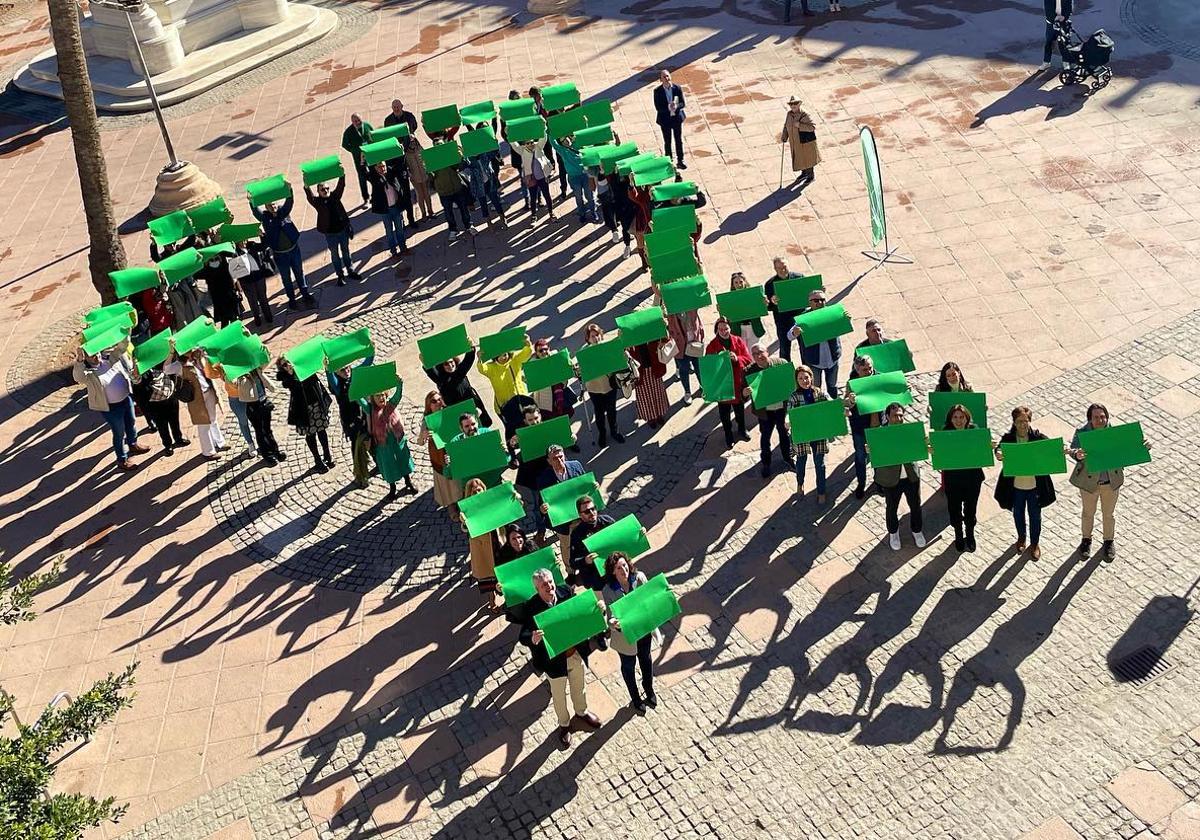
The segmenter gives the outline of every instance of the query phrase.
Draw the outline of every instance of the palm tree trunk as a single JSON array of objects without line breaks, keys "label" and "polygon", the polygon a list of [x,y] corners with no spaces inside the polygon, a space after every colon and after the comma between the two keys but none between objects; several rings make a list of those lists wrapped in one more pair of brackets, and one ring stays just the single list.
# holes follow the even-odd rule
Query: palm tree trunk
[{"label": "palm tree trunk", "polygon": [[95,105],[80,31],[80,14],[75,0],[48,0],[48,9],[65,107],[70,127],[90,243],[89,268],[92,282],[104,304],[116,302],[115,290],[107,273],[127,267],[127,258],[117,231]]}]

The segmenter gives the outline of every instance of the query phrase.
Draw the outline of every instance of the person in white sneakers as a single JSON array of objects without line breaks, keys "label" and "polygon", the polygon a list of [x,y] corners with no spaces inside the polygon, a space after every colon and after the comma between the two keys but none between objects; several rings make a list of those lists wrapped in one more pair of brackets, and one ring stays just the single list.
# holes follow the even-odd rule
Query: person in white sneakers
[{"label": "person in white sneakers", "polygon": [[1073,12],[1073,0],[1043,0],[1045,17],[1045,34],[1043,54],[1043,62],[1039,69],[1043,71],[1050,69],[1054,47],[1058,44],[1054,24],[1063,22],[1069,19]]},{"label": "person in white sneakers", "polygon": [[[890,545],[893,550],[899,550],[901,545],[898,510],[901,497],[905,497],[910,513],[910,524],[915,544],[919,548],[925,547],[927,542],[923,532],[923,519],[920,498],[920,479],[917,463],[911,462],[899,465],[875,468],[874,481],[883,491],[885,499],[885,513]],[[905,408],[898,403],[890,403],[885,412],[883,425],[899,424],[905,422]]]}]

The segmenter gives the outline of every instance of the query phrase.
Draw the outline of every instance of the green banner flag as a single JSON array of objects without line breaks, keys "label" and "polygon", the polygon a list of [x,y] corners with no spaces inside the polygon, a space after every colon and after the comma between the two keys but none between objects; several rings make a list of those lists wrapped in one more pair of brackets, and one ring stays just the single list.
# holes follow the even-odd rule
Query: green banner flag
[{"label": "green banner flag", "polygon": [[509,142],[514,144],[537,141],[545,138],[546,126],[544,120],[539,116],[527,116],[506,122],[505,135]]},{"label": "green banner flag", "polygon": [[395,361],[374,365],[357,365],[352,371],[348,395],[350,400],[357,400],[377,394],[389,392],[400,385]]},{"label": "green banner flag", "polygon": [[325,340],[324,351],[328,361],[328,369],[335,372],[359,360],[374,355],[375,349],[369,333],[369,328],[365,327],[356,331]]},{"label": "green banner flag", "polygon": [[577,508],[577,500],[584,495],[591,497],[598,511],[604,510],[605,504],[593,473],[589,472],[583,475],[550,485],[542,490],[542,498],[548,509],[548,516],[553,527],[558,527],[574,521],[579,518]]},{"label": "green banner flag", "polygon": [[218,359],[225,374],[227,381],[232,381],[264,366],[270,361],[269,352],[257,335],[249,335],[241,338],[220,351]]},{"label": "green banner flag", "polygon": [[767,303],[762,288],[757,286],[750,287],[717,294],[716,299],[718,311],[721,315],[733,322],[740,322],[766,316],[768,312]]},{"label": "green banner flag", "polygon": [[698,191],[697,185],[691,181],[680,181],[654,187],[651,192],[652,202],[665,202],[697,195]]},{"label": "green banner flag", "polygon": [[731,357],[727,350],[716,354],[699,357],[699,377],[705,402],[716,402],[729,401],[735,399],[734,390],[734,378]]},{"label": "green banner flag", "polygon": [[498,141],[490,126],[486,126],[465,133],[460,136],[461,147],[464,155],[469,158],[473,158],[477,156],[499,150]]},{"label": "green banner flag", "polygon": [[630,514],[595,532],[583,541],[584,545],[588,552],[597,555],[594,562],[599,574],[603,579],[605,572],[605,562],[610,555],[616,552],[621,552],[633,559],[650,550],[650,545],[647,532],[635,515]]},{"label": "green banner flag", "polygon": [[435,447],[439,449],[445,449],[448,442],[461,433],[460,419],[465,413],[477,417],[478,409],[473,400],[468,399],[425,416],[424,421],[432,436]]},{"label": "green banner flag", "polygon": [[234,216],[227,206],[223,196],[219,195],[211,200],[187,211],[188,216],[195,231],[207,231],[232,222]]},{"label": "green banner flag", "polygon": [[521,98],[499,102],[498,109],[501,120],[507,124],[514,120],[533,116],[537,114],[536,104],[532,98]]},{"label": "green banner flag", "polygon": [[1002,463],[1002,474],[1007,477],[1015,477],[1063,474],[1068,472],[1063,440],[1061,437],[1035,441],[1000,443],[1000,452]]},{"label": "green banner flag", "polygon": [[547,130],[551,137],[558,140],[587,128],[586,116],[582,110],[577,108],[547,117]]},{"label": "green banner flag", "polygon": [[912,355],[905,339],[887,341],[880,344],[861,346],[855,349],[855,356],[867,356],[872,359],[874,368],[878,373],[897,372],[910,372],[916,370]]},{"label": "green banner flag", "polygon": [[86,313],[84,317],[85,323],[89,325],[105,321],[119,314],[131,316],[131,322],[136,322],[136,315],[133,305],[126,301],[121,301],[116,303],[95,308]]},{"label": "green banner flag", "polygon": [[185,248],[162,259],[156,264],[166,280],[168,287],[172,287],[182,280],[192,276],[204,266],[204,257],[194,248]]},{"label": "green banner flag", "polygon": [[1143,431],[1139,421],[1097,429],[1079,432],[1079,447],[1085,451],[1085,469],[1092,474],[1151,462],[1151,456],[1145,444]]},{"label": "green banner flag", "polygon": [[421,111],[421,124],[425,131],[430,134],[441,132],[460,126],[462,122],[457,104],[449,104],[432,109]]},{"label": "green banner flag", "polygon": [[82,343],[83,352],[89,356],[94,356],[105,350],[118,345],[126,346],[129,342],[129,331],[122,326],[115,325],[108,330]]},{"label": "green banner flag", "polygon": [[875,468],[899,465],[927,460],[929,456],[925,426],[921,423],[900,423],[865,429],[865,434],[871,465]]},{"label": "green banner flag", "polygon": [[460,118],[465,125],[472,126],[490,122],[496,116],[496,109],[493,100],[485,100],[462,107],[460,111]]},{"label": "green banner flag", "polygon": [[370,166],[404,156],[404,150],[396,138],[393,137],[365,144],[360,147],[360,151],[366,164]]},{"label": "green banner flag", "polygon": [[185,211],[178,210],[147,222],[153,240],[160,248],[172,244],[194,234],[195,230],[190,219]]},{"label": "green banner flag", "polygon": [[422,159],[428,171],[433,172],[456,166],[463,160],[461,151],[457,143],[451,141],[443,143],[437,143],[428,148],[421,150]]},{"label": "green banner flag", "polygon": [[695,258],[694,252],[689,241],[687,247],[650,258],[652,279],[656,283],[665,283],[682,278],[693,276],[700,272],[700,268]]},{"label": "green banner flag", "polygon": [[285,200],[292,196],[292,189],[282,173],[278,174],[246,184],[245,188],[250,201],[255,207]]},{"label": "green banner flag", "polygon": [[198,341],[198,345],[204,349],[212,361],[218,361],[220,353],[229,346],[239,342],[250,335],[248,330],[241,321],[234,321],[224,327]]},{"label": "green banner flag", "polygon": [[557,585],[564,585],[564,579],[555,554],[556,550],[554,544],[538,550],[515,558],[507,562],[496,565],[495,573],[500,590],[503,591],[505,606],[510,609],[523,603],[536,596],[536,588],[532,580],[533,573],[541,569],[548,569],[552,574]]},{"label": "green banner flag", "polygon": [[698,222],[695,205],[691,203],[658,207],[652,210],[651,223],[653,231],[660,231],[674,229],[681,229],[690,234],[696,231],[698,227]]},{"label": "green banner flag", "polygon": [[932,429],[943,430],[948,421],[951,409],[959,403],[969,411],[971,421],[978,427],[984,428],[988,427],[986,394],[979,392],[954,391],[940,392],[935,391],[928,394],[928,400],[930,408],[930,425]]},{"label": "green banner flag", "polygon": [[217,331],[212,319],[204,315],[195,319],[174,334],[176,352],[181,356],[198,347],[204,339],[214,335]]},{"label": "green banner flag", "polygon": [[390,126],[382,126],[378,128],[373,128],[370,132],[370,144],[377,144],[390,139],[401,141],[407,138],[411,135],[411,130],[409,126],[406,122],[400,122]]},{"label": "green banner flag", "polygon": [[574,139],[574,144],[576,148],[581,149],[586,147],[609,143],[615,138],[610,125],[599,126],[582,129],[575,132]]},{"label": "green banner flag", "polygon": [[344,169],[339,155],[334,154],[299,164],[304,186],[310,186],[329,181],[335,181],[345,176]]},{"label": "green banner flag", "polygon": [[614,120],[614,116],[610,100],[596,100],[580,106],[579,110],[583,112],[588,125],[592,127],[600,125],[611,124]]},{"label": "green banner flag", "polygon": [[809,443],[820,440],[829,440],[849,433],[844,404],[838,399],[828,399],[789,408],[788,416],[792,440],[796,443]]},{"label": "green banner flag", "polygon": [[138,374],[142,375],[152,368],[166,361],[170,353],[170,343],[172,332],[170,328],[166,328],[134,348],[134,358]]},{"label": "green banner flag", "polygon": [[529,426],[520,427],[516,430],[520,453],[520,460],[524,463],[543,457],[551,445],[557,444],[565,448],[575,444],[575,439],[572,433],[570,419],[566,414]]},{"label": "green banner flag", "polygon": [[509,459],[502,436],[496,429],[483,428],[471,437],[459,435],[447,442],[445,450],[450,460],[450,472],[453,479],[464,483],[475,477],[483,478],[486,484],[494,484],[493,478],[497,478],[508,467]]},{"label": "green banner flag", "polygon": [[808,306],[808,297],[812,291],[823,288],[823,276],[815,275],[782,279],[776,278],[773,287],[775,296],[779,302],[775,305],[779,311],[784,313],[799,312],[805,310]]},{"label": "green banner flag", "polygon": [[712,300],[706,278],[703,274],[671,282],[660,286],[660,292],[667,315],[673,315],[685,313],[705,307],[711,304]]},{"label": "green banner flag", "polygon": [[283,356],[292,364],[296,378],[303,381],[315,374],[324,370],[326,357],[325,350],[326,337],[320,333],[287,350]]},{"label": "green banner flag", "polygon": [[575,375],[571,364],[569,351],[564,349],[542,358],[535,357],[526,362],[523,369],[527,389],[532,393],[551,386],[569,381]]},{"label": "green banner flag", "polygon": [[906,406],[912,404],[912,396],[905,375],[899,371],[849,379],[848,384],[851,392],[855,394],[855,402],[860,415],[884,411],[893,402]]},{"label": "green banner flag", "polygon": [[831,304],[820,308],[807,311],[797,316],[795,322],[802,332],[801,339],[803,346],[807,347],[852,332],[853,328],[849,317],[841,304]]},{"label": "green banner flag", "polygon": [[505,353],[514,353],[524,348],[526,343],[526,328],[522,325],[493,334],[482,336],[479,341],[478,350],[478,357],[485,361],[490,361]]},{"label": "green banner flag", "polygon": [[122,331],[126,336],[130,334],[134,325],[131,321],[129,314],[119,313],[107,319],[85,327],[82,332],[82,338],[84,343],[115,329]]},{"label": "green banner flag", "polygon": [[934,430],[929,433],[929,441],[932,451],[932,466],[938,470],[950,470],[992,467],[994,465],[993,446],[990,429],[985,428],[956,430]]},{"label": "green banner flag", "polygon": [[666,339],[668,335],[667,325],[661,309],[657,307],[652,307],[616,317],[615,321],[619,329],[619,335],[623,347],[629,348],[659,340]]},{"label": "green banner flag", "polygon": [[619,337],[584,346],[575,353],[580,372],[580,378],[585,381],[596,379],[629,368],[629,360]]},{"label": "green banner flag", "polygon": [[239,243],[262,236],[261,225],[257,222],[242,224],[224,224],[219,231],[219,241],[224,242]]},{"label": "green banner flag", "polygon": [[780,364],[770,366],[764,369],[747,368],[747,383],[750,388],[754,407],[761,411],[768,406],[784,402],[795,390],[795,366],[790,362],[786,361]]},{"label": "green banner flag", "polygon": [[427,369],[453,358],[465,355],[471,348],[464,323],[417,340],[418,348],[422,366]]},{"label": "green banner flag", "polygon": [[524,508],[519,495],[511,482],[505,481],[493,487],[469,497],[465,497],[458,502],[458,508],[465,520],[470,538],[475,538],[517,521],[524,517]]},{"label": "green banner flag", "polygon": [[581,100],[579,92],[574,82],[567,82],[549,86],[541,89],[543,106],[546,111],[552,111],[561,110],[579,104]]},{"label": "green banner flag", "polygon": [[109,277],[113,283],[116,296],[120,298],[126,298],[145,290],[154,288],[160,284],[162,278],[158,269],[149,267],[132,267],[109,272]]},{"label": "green banner flag", "polygon": [[539,613],[534,618],[537,627],[544,632],[543,643],[549,656],[553,658],[588,639],[604,633],[607,627],[604,614],[593,592],[584,591]]},{"label": "green banner flag", "polygon": [[863,127],[860,131],[860,143],[864,159],[865,177],[867,188],[871,220],[873,246],[877,246],[886,240],[886,221],[880,163],[873,133],[869,127]]},{"label": "green banner flag", "polygon": [[629,644],[634,645],[682,612],[677,598],[670,589],[664,574],[660,573],[614,602],[611,609],[613,617],[619,621],[622,634]]}]

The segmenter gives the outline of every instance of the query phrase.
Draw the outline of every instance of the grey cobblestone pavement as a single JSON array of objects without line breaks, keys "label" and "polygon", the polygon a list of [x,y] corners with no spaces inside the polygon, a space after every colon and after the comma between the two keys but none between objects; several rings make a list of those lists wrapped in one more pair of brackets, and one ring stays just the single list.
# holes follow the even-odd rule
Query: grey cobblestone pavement
[{"label": "grey cobblestone pavement", "polygon": [[[1195,727],[1196,639],[1186,598],[1198,572],[1186,559],[1200,535],[1200,525],[1182,501],[1195,497],[1200,421],[1192,402],[1200,393],[1200,341],[1186,318],[990,410],[998,434],[1012,405],[1030,403],[1038,426],[1052,435],[1070,432],[1072,415],[1094,400],[1106,401],[1117,422],[1140,419],[1154,443],[1154,463],[1129,470],[1118,513],[1118,559],[1078,558],[1078,493],[1059,479],[1059,502],[1046,512],[1040,562],[1013,557],[1011,519],[1001,512],[980,524],[978,553],[955,555],[939,500],[925,503],[932,542],[924,552],[892,552],[871,538],[857,549],[837,551],[821,536],[832,521],[880,534],[881,500],[847,506],[844,470],[834,469],[837,502],[822,516],[790,500],[761,522],[748,522],[689,562],[661,551],[647,563],[668,573],[685,606],[684,621],[669,637],[658,710],[641,720],[625,711],[564,754],[552,747],[553,722],[539,690],[536,704],[511,702],[529,673],[524,650],[497,646],[424,687],[321,736],[258,770],[132,832],[131,837],[203,838],[232,819],[247,815],[259,840],[316,829],[320,837],[646,837],[998,838],[1019,836],[1057,814],[1086,839],[1160,835],[1104,786],[1134,762],[1148,762],[1189,798],[1200,794],[1200,749],[1184,734]],[[1116,682],[1106,663],[1135,644],[1157,644],[1172,668],[1141,687]],[[330,824],[314,825],[295,798],[337,782],[350,787]],[[619,674],[603,668],[588,679],[613,699],[625,694]],[[748,620],[765,607],[770,631]],[[710,620],[699,621],[702,603],[719,605]],[[428,739],[413,746],[414,732],[440,733]],[[715,465],[700,456],[694,466],[702,473]]]}]

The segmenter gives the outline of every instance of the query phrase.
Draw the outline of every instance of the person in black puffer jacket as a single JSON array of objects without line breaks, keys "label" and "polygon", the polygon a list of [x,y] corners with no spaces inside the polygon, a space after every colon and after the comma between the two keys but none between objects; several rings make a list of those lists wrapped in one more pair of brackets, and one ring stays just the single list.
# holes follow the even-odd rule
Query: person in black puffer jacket
[{"label": "person in black puffer jacket", "polygon": [[325,237],[330,254],[332,264],[337,274],[339,286],[344,286],[346,278],[362,279],[353,268],[349,246],[349,242],[353,235],[353,230],[348,214],[343,205],[341,200],[345,185],[345,175],[338,179],[332,193],[325,182],[317,185],[317,195],[314,196],[309,186],[304,187],[307,200],[317,211],[316,227]]},{"label": "person in black puffer jacket", "polygon": [[[317,372],[302,381],[297,378],[292,363],[282,356],[277,361],[277,372],[280,383],[289,391],[290,397],[287,422],[303,435],[314,459],[314,469],[321,473],[328,472],[334,463],[331,453],[327,431],[329,420],[329,408],[332,401]],[[318,450],[318,441],[320,443],[324,458]]]}]

